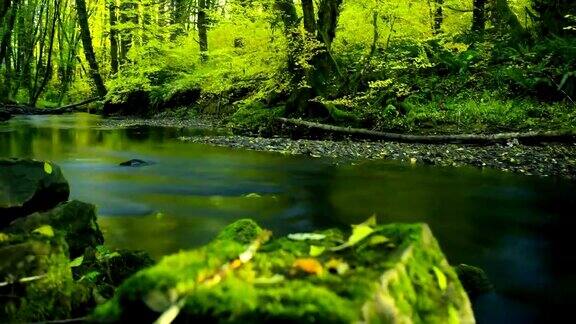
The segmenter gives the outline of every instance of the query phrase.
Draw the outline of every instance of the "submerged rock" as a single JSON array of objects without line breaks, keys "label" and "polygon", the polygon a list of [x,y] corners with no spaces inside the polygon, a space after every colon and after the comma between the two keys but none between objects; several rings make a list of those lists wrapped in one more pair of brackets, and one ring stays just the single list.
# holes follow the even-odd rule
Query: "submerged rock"
[{"label": "submerged rock", "polygon": [[154,163],[146,161],[139,159],[132,159],[127,161],[126,161],[119,164],[120,166],[129,167],[137,167],[148,166]]},{"label": "submerged rock", "polygon": [[70,256],[74,258],[83,254],[86,248],[91,247],[95,247],[104,243],[103,235],[97,223],[96,209],[94,205],[74,200],[60,205],[49,211],[42,213],[35,213],[26,217],[20,218],[12,222],[6,231],[14,233],[27,234],[44,225],[49,225],[56,230],[61,231],[67,242],[69,247]]},{"label": "submerged rock", "polygon": [[27,159],[0,159],[0,227],[7,224],[15,219],[35,212],[46,211],[56,206],[60,203],[68,200],[70,191],[68,183],[64,177],[59,167],[49,162],[38,161]]},{"label": "submerged rock", "polygon": [[114,298],[96,310],[93,320],[117,322],[153,322],[160,317],[173,319],[178,322],[219,322],[242,323],[250,322],[347,323],[353,322],[412,323],[473,323],[474,319],[469,300],[454,270],[450,267],[427,225],[390,225],[370,227],[358,225],[347,242],[339,230],[330,230],[319,233],[295,235],[265,242],[270,232],[262,230],[251,220],[243,220],[229,226],[211,243],[201,248],[165,257],[160,263],[133,276],[120,286]]}]

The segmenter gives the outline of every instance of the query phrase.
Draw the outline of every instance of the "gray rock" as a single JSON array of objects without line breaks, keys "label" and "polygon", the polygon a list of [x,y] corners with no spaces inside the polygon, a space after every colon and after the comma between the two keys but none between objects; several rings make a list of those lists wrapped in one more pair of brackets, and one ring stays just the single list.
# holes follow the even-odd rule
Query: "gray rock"
[{"label": "gray rock", "polygon": [[0,159],[0,227],[6,225],[14,219],[28,215],[32,213],[45,211],[55,207],[60,203],[68,200],[70,190],[69,185],[58,166],[49,162],[30,160],[32,159]]}]

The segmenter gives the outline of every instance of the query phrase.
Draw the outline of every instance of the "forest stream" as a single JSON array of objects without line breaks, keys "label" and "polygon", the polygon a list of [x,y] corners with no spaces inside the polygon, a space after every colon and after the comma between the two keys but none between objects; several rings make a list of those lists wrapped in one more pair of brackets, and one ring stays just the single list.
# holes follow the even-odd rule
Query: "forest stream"
[{"label": "forest stream", "polygon": [[[210,146],[179,141],[180,136],[192,137],[214,131],[197,129],[143,126],[125,127],[102,127],[99,116],[84,114],[58,116],[20,116],[0,125],[0,157],[27,157],[52,161],[60,165],[72,188],[72,198],[97,204],[100,224],[109,247],[147,250],[155,258],[206,243],[228,223],[249,216],[276,234],[310,231],[336,226],[344,228],[375,213],[380,222],[429,223],[452,265],[466,263],[484,268],[498,293],[483,296],[473,305],[479,322],[534,322],[569,311],[569,305],[576,295],[576,276],[569,265],[575,262],[571,238],[573,231],[576,185],[569,180],[515,175],[492,170],[403,165],[395,162],[369,161],[344,162],[331,159],[287,155]],[[120,163],[132,159],[147,161],[149,165],[123,168]]]}]

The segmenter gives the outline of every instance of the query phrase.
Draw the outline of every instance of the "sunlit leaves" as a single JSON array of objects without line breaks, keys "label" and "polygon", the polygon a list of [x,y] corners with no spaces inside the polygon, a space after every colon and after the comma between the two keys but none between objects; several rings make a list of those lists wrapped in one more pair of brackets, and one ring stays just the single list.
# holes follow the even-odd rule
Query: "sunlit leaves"
[{"label": "sunlit leaves", "polygon": [[331,249],[331,251],[339,251],[353,246],[357,244],[362,241],[369,236],[374,232],[374,228],[376,225],[376,217],[372,215],[369,219],[362,223],[357,225],[352,225],[352,234],[344,244],[338,246]]},{"label": "sunlit leaves", "polygon": [[50,163],[48,162],[44,162],[44,171],[48,174],[52,174],[53,170],[53,169]]},{"label": "sunlit leaves", "polygon": [[49,225],[43,225],[39,227],[31,232],[33,233],[48,237],[52,237],[54,236],[54,232],[53,228]]},{"label": "sunlit leaves", "polygon": [[311,245],[310,248],[309,252],[310,256],[315,257],[320,256],[326,249],[327,248],[323,246],[319,246]]},{"label": "sunlit leaves", "polygon": [[322,240],[326,238],[326,235],[322,234],[314,233],[292,233],[294,234],[289,234],[287,237],[292,240],[299,241],[304,241],[308,240],[315,241]]},{"label": "sunlit leaves", "polygon": [[444,291],[447,289],[447,280],[446,275],[437,267],[435,266],[432,268],[434,273],[435,274],[438,285],[441,290]]},{"label": "sunlit leaves", "polygon": [[79,256],[70,262],[70,264],[69,264],[71,268],[78,267],[82,265],[84,260],[84,256]]}]

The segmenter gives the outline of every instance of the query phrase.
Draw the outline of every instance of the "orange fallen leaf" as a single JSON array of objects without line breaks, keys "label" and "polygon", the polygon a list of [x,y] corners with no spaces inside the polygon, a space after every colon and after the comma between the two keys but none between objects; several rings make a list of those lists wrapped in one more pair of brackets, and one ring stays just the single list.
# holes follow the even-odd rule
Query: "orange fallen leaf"
[{"label": "orange fallen leaf", "polygon": [[312,258],[305,258],[301,259],[297,259],[293,264],[293,268],[302,272],[309,274],[318,275],[322,274],[323,270],[322,266],[316,259]]}]

